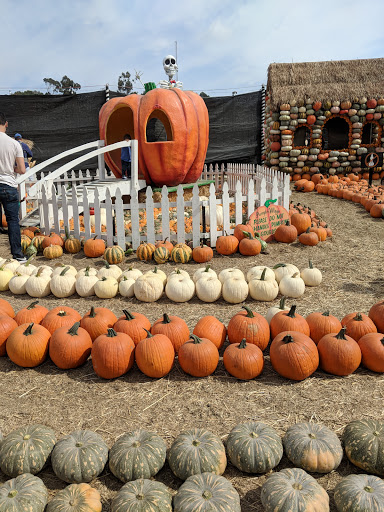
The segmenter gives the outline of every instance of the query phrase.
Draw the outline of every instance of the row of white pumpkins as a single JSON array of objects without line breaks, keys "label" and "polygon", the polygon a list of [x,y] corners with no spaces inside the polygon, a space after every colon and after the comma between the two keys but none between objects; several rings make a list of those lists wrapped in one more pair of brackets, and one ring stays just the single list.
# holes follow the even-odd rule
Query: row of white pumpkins
[{"label": "row of white pumpkins", "polygon": [[304,294],[305,286],[316,286],[320,284],[322,277],[320,270],[312,267],[311,261],[309,267],[301,271],[293,264],[279,264],[272,268],[261,266],[252,267],[246,275],[238,268],[226,268],[218,274],[208,266],[200,268],[191,276],[185,271],[179,268],[167,275],[157,267],[144,273],[132,267],[124,271],[119,266],[106,264],[105,268],[98,269],[87,267],[79,271],[71,265],[61,265],[55,268],[45,265],[37,267],[29,262],[21,265],[13,261],[2,265],[0,260],[0,291],[10,290],[14,295],[26,294],[38,298],[45,297],[51,293],[58,298],[68,297],[75,293],[82,297],[96,296],[100,298],[112,298],[118,294],[128,298],[135,297],[142,302],[153,302],[161,298],[164,292],[169,299],[175,302],[186,302],[196,294],[201,301],[211,303],[222,297],[226,302],[234,304],[243,302],[249,295],[256,301],[273,301],[279,293],[288,297],[297,298]]}]

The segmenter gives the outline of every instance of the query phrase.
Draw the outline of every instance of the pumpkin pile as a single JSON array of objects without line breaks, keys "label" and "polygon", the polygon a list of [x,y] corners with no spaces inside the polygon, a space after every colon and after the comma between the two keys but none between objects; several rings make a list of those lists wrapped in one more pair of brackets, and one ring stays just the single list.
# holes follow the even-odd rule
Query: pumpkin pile
[{"label": "pumpkin pile", "polygon": [[[224,512],[241,512],[240,498],[234,487],[223,475],[227,466],[227,457],[236,468],[247,474],[264,474],[274,469],[280,462],[284,454],[295,467],[271,473],[262,485],[260,498],[265,510],[272,512],[287,510],[300,512],[304,507],[329,512],[329,498],[327,493],[308,472],[327,474],[339,467],[343,456],[342,444],[336,434],[322,424],[307,422],[290,425],[282,439],[275,429],[260,421],[249,421],[235,426],[228,435],[225,446],[219,436],[203,428],[194,428],[182,432],[176,437],[167,453],[166,443],[157,433],[139,429],[127,432],[117,439],[110,450],[101,435],[89,430],[76,430],[57,441],[54,431],[43,425],[22,426],[9,433],[0,443],[0,469],[12,479],[0,485],[0,510],[22,510],[24,502],[33,503],[33,512],[43,512],[48,500],[48,491],[38,475],[50,458],[53,474],[69,485],[56,493],[48,505],[47,512],[67,511],[102,512],[100,493],[88,484],[101,474],[108,462],[110,472],[124,484],[112,499],[111,510],[115,512],[153,510],[185,512],[203,510],[207,507]],[[363,419],[349,422],[344,430],[342,439],[347,457],[354,465],[370,474],[350,475],[343,478],[335,487],[334,499],[338,510],[343,512],[345,503],[353,503],[355,512],[371,510],[383,511],[384,483],[377,475],[384,476],[383,454],[384,450],[384,423],[379,420]],[[174,497],[165,485],[153,479],[167,462],[175,477],[183,481]]]}]

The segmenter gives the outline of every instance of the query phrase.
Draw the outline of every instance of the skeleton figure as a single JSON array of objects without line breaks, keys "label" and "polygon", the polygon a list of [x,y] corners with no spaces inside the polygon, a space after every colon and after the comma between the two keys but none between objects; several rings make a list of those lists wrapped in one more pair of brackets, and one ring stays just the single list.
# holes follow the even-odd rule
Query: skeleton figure
[{"label": "skeleton figure", "polygon": [[171,55],[167,55],[163,60],[163,67],[165,72],[168,76],[170,80],[162,80],[157,84],[162,88],[169,89],[174,87],[178,88],[182,88],[183,86],[182,82],[173,80],[173,78],[176,74],[178,70],[178,65],[177,65],[175,57]]}]

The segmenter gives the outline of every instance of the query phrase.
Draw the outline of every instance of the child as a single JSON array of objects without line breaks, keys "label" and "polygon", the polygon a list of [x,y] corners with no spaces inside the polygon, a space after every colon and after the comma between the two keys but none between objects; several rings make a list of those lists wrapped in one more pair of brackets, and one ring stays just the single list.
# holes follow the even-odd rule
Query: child
[{"label": "child", "polygon": [[[129,147],[123,147],[121,150],[121,159],[122,175],[122,179],[131,179],[131,148]],[[131,140],[131,136],[129,134],[125,134],[123,139],[124,141]]]}]

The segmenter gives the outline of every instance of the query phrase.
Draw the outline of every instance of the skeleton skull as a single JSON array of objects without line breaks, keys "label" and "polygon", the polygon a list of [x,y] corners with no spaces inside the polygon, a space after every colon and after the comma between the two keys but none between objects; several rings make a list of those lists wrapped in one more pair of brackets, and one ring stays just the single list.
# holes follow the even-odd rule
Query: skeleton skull
[{"label": "skeleton skull", "polygon": [[178,68],[175,57],[171,55],[167,55],[163,60],[163,67],[165,72],[168,76],[170,81],[171,80],[172,80],[178,70]]}]

